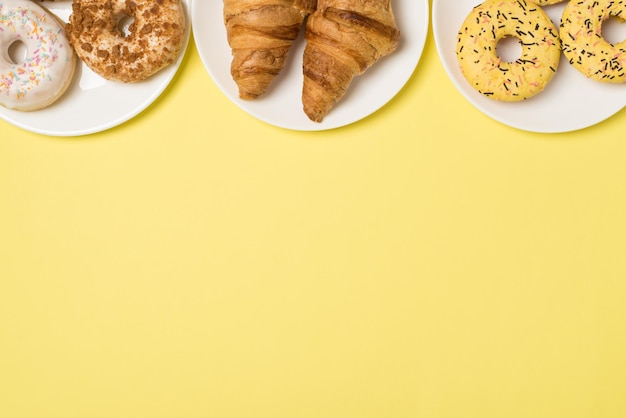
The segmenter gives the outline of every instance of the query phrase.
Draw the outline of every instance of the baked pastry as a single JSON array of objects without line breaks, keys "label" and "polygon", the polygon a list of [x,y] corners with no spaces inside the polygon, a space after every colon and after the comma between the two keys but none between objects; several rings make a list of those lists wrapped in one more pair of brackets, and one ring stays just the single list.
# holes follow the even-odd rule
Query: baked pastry
[{"label": "baked pastry", "polygon": [[[400,35],[391,6],[391,0],[319,0],[316,11],[308,18],[305,33],[306,44],[303,59],[303,70],[304,78],[302,96],[304,112],[312,121],[320,122],[344,95],[355,77],[362,74],[376,62],[395,51],[398,46]],[[377,89],[381,86],[371,86]]]},{"label": "baked pastry", "polygon": [[533,0],[535,3],[541,6],[553,5],[554,4],[560,3],[567,0]]},{"label": "baked pastry", "polygon": [[[0,8],[0,105],[16,110],[29,111],[41,109],[50,105],[63,95],[71,83],[75,69],[76,57],[63,29],[63,23],[47,9],[33,2],[20,0],[1,0]],[[21,59],[13,60],[9,49],[16,43],[24,45],[25,53]]]},{"label": "baked pastry", "polygon": [[[182,51],[186,24],[186,17],[181,0],[106,0],[73,0],[72,11],[66,29],[70,41],[80,59],[93,71],[106,79],[129,83],[144,80],[176,61]],[[133,17],[134,21],[130,26],[128,35],[123,34],[118,27],[119,18],[125,16]]]},{"label": "baked pastry", "polygon": [[614,45],[605,39],[602,33],[602,24],[611,17],[623,20],[626,15],[626,2],[611,0],[579,0],[568,3],[563,13],[560,26],[560,34],[562,41],[564,55],[575,68],[586,77],[604,83],[626,83],[626,39]]},{"label": "baked pastry", "polygon": [[[456,50],[456,55],[462,73],[472,87],[480,93],[495,100],[511,102],[528,99],[543,91],[556,72],[560,59],[561,51],[558,30],[545,12],[534,2],[523,0],[486,0],[471,10],[458,32]],[[499,41],[507,37],[513,37],[519,39],[522,49],[522,56],[511,62],[505,61],[497,55],[496,47]]]},{"label": "baked pastry", "polygon": [[267,92],[271,83],[285,66],[288,53],[294,41],[298,36],[305,18],[315,9],[316,0],[224,0],[224,20],[226,28],[228,42],[232,51],[231,74],[239,89],[239,98],[246,100],[252,100]]}]

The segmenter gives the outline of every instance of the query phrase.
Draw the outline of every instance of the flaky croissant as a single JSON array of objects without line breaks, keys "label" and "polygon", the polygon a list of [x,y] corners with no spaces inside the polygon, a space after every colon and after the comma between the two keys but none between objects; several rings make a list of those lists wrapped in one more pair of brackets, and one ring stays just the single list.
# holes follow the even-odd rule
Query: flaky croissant
[{"label": "flaky croissant", "polygon": [[316,4],[316,0],[224,0],[224,20],[226,27],[228,42],[232,50],[231,75],[238,86],[240,98],[247,100],[255,99],[267,91],[271,83],[284,67],[289,50],[299,33],[305,17],[314,11]]},{"label": "flaky croissant", "polygon": [[306,44],[303,60],[304,81],[302,94],[303,110],[312,121],[320,122],[345,94],[354,77],[360,75],[381,58],[390,54],[397,48],[400,35],[391,6],[391,0],[319,0],[316,11],[308,17],[305,34]]}]

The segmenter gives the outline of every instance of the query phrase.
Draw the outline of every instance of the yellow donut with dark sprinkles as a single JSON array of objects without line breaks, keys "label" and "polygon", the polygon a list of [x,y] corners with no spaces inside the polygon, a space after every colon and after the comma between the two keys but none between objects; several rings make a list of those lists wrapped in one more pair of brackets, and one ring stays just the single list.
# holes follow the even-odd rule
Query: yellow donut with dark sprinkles
[{"label": "yellow donut with dark sprinkles", "polygon": [[544,6],[551,5],[563,2],[564,0],[531,0],[533,1],[537,4],[541,6]]},{"label": "yellow donut with dark sprinkles", "polygon": [[[513,102],[528,99],[543,91],[556,72],[560,59],[561,50],[558,29],[543,10],[536,3],[523,0],[487,0],[472,9],[458,32],[456,54],[462,73],[475,90],[495,100]],[[496,47],[499,41],[508,37],[517,38],[520,42],[522,52],[519,58],[511,62],[506,61],[497,55]]]},{"label": "yellow donut with dark sprinkles", "polygon": [[613,45],[604,38],[602,32],[602,24],[612,16],[622,20],[626,19],[626,0],[571,0],[564,9],[560,27],[560,33],[564,55],[573,66],[588,78],[607,83],[624,83],[626,79],[626,40]]}]

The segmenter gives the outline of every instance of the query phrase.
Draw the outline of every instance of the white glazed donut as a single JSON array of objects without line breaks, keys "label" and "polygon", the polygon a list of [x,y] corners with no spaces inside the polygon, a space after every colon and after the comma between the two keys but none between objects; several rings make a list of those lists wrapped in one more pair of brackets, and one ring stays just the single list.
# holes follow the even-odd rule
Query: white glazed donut
[{"label": "white glazed donut", "polygon": [[[26,111],[41,109],[53,103],[65,92],[71,81],[74,71],[76,59],[74,52],[65,35],[64,28],[57,18],[45,9],[31,1],[21,0],[0,0],[0,104],[8,108]],[[10,56],[9,49],[16,42],[22,42],[26,50],[25,58],[14,60]]]}]

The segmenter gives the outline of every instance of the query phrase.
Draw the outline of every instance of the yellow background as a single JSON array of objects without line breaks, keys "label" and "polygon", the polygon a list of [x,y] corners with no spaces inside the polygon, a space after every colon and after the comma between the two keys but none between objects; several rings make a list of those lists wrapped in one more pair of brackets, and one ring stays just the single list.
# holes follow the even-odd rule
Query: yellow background
[{"label": "yellow background", "polygon": [[135,119],[109,131],[78,138],[49,138],[0,123],[0,418],[240,418],[414,418],[619,418],[626,416],[626,259],[626,111],[585,130],[563,134],[533,134],[505,126],[480,113],[456,90],[440,64],[431,31],[419,66],[403,91],[379,112],[353,125],[326,132],[293,132],[270,126],[246,114],[222,94],[206,72],[192,43],[176,79],[157,102]]}]

